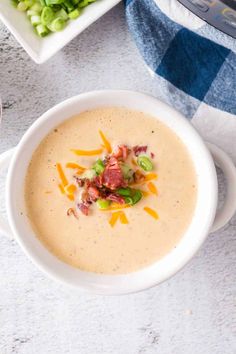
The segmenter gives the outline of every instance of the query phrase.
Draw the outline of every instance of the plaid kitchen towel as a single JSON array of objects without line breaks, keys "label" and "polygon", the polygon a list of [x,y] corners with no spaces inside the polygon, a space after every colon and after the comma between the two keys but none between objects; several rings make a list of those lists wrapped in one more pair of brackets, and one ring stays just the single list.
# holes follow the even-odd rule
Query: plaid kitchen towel
[{"label": "plaid kitchen towel", "polygon": [[161,98],[181,112],[193,122],[205,138],[222,146],[236,158],[236,150],[233,146],[236,139],[236,58],[235,52],[236,47],[235,40],[207,24],[190,12],[176,0],[125,0],[127,22],[136,44],[153,76],[154,80],[157,80],[159,90],[162,94]]}]

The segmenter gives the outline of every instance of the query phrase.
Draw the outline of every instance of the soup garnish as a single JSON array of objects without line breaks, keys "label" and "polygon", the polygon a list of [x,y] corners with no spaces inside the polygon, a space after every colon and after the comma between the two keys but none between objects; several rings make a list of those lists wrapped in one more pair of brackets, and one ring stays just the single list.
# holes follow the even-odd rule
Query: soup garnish
[{"label": "soup garnish", "polygon": [[[74,207],[67,210],[68,217],[72,215],[78,218],[78,211],[87,216],[92,213],[92,206],[95,205],[100,211],[110,211],[112,214],[109,223],[113,227],[118,220],[123,224],[128,224],[128,219],[123,209],[135,206],[142,198],[147,197],[150,193],[157,196],[158,192],[156,187],[152,180],[157,179],[157,174],[153,171],[155,167],[154,160],[154,154],[148,151],[148,146],[136,146],[132,147],[122,144],[113,147],[103,132],[99,131],[100,136],[103,144],[98,149],[88,150],[70,149],[76,156],[98,156],[97,160],[87,167],[81,165],[76,161],[70,161],[65,164],[65,169],[74,169],[73,181],[69,181],[63,168],[60,162],[56,164],[59,180],[59,191],[74,203]],[[143,209],[155,219],[159,219],[156,211],[147,206]],[[142,188],[147,186],[147,190]]]}]

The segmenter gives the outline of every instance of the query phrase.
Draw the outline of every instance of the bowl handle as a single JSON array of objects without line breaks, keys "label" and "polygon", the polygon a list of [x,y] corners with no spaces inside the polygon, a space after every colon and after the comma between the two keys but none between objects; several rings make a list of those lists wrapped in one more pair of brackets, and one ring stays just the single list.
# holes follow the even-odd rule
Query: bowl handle
[{"label": "bowl handle", "polygon": [[[0,155],[0,170],[4,169],[4,168],[8,167],[11,160],[12,156],[14,152],[14,148],[11,149],[5,152]],[[7,220],[0,215],[0,234],[3,234],[8,237],[12,239],[13,239],[13,236],[12,231],[9,224]]]},{"label": "bowl handle", "polygon": [[217,210],[215,218],[211,230],[213,232],[221,228],[231,219],[234,214],[236,210],[236,168],[233,162],[229,156],[222,150],[213,144],[207,143],[209,149],[215,162],[216,166],[220,168],[224,174],[226,181],[227,188],[227,192],[224,204],[221,209]]}]

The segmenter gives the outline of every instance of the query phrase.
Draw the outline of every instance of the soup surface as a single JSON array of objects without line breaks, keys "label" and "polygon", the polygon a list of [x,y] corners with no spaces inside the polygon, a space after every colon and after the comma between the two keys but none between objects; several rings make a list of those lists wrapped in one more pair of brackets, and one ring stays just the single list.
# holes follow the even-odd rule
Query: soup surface
[{"label": "soup surface", "polygon": [[[25,185],[25,195],[27,215],[37,236],[47,249],[61,260],[72,266],[86,271],[107,274],[132,272],[151,264],[163,257],[174,248],[189,225],[195,209],[197,191],[195,170],[187,149],[173,131],[156,119],[141,112],[114,107],[87,111],[65,121],[44,138],[34,153],[28,168]],[[56,166],[60,163],[68,180],[75,181],[75,170],[65,167],[70,162],[85,166],[90,166],[97,160],[99,156],[77,156],[71,149],[91,150],[101,148],[101,137],[98,130],[102,130],[113,146],[124,144],[131,146],[148,146],[148,150],[153,159],[154,172],[159,176],[150,183],[143,183],[139,188],[146,191],[145,195],[137,204],[122,210],[125,214],[127,223],[116,222],[112,227],[110,223],[112,210],[101,210],[93,205],[88,217],[76,209],[80,191],[79,186],[74,195],[75,200],[68,199],[58,187],[60,180]],[[155,211],[155,218],[147,212],[147,207]],[[76,212],[76,216],[70,212],[72,207]]]}]

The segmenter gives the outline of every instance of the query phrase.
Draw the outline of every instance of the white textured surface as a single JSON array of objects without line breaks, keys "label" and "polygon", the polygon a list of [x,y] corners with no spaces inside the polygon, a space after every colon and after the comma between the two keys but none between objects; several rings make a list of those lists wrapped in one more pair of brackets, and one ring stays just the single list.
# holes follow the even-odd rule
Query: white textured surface
[{"label": "white textured surface", "polygon": [[[48,279],[35,268],[22,252],[16,243],[0,236],[0,354],[18,353],[23,354],[187,354],[236,354],[236,319],[235,315],[236,299],[236,266],[235,251],[236,217],[223,230],[209,236],[201,250],[188,266],[173,278],[157,287],[138,294],[119,297],[110,297],[93,296],[81,293],[75,294]],[[2,129],[0,135],[0,152],[17,144],[22,135],[30,124],[42,113],[56,103],[80,92],[102,88],[128,88],[150,93],[162,98],[162,94],[154,80],[150,77],[129,35],[124,19],[122,5],[119,5],[86,31],[46,64],[38,66],[32,62],[4,28],[0,26],[0,92],[4,105]]]}]

